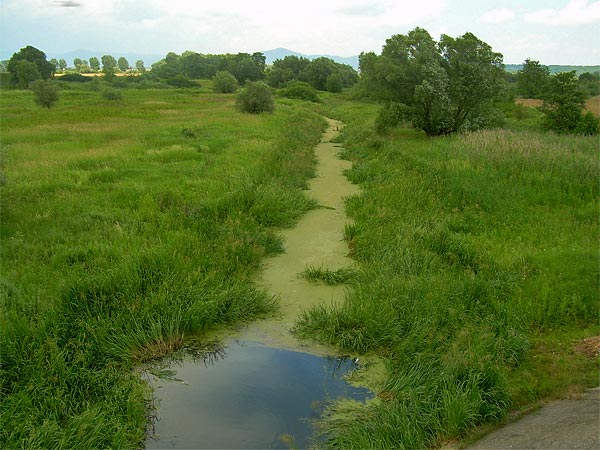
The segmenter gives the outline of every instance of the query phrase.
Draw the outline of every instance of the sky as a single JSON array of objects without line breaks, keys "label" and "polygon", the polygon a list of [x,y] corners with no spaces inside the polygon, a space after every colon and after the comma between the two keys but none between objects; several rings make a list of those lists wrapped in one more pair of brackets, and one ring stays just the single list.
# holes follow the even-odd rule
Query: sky
[{"label": "sky", "polygon": [[379,54],[386,39],[396,34],[405,34],[416,27],[426,28],[436,41],[443,33],[455,37],[471,32],[504,55],[504,62],[508,64],[522,63],[528,57],[543,64],[600,65],[600,0],[343,0],[304,0],[296,2],[281,0],[105,0],[0,0],[0,52],[9,55],[29,44],[51,55],[81,49],[108,52],[116,56],[120,53],[156,54],[181,53],[187,50],[212,54],[264,51],[282,47],[301,53],[350,56],[369,51]]}]

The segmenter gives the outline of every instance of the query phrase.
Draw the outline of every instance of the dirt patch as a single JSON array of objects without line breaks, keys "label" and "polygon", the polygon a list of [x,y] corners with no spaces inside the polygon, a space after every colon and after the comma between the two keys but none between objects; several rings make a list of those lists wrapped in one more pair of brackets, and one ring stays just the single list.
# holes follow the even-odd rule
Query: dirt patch
[{"label": "dirt patch", "polygon": [[575,347],[575,351],[580,354],[588,358],[592,359],[600,356],[600,336],[596,336],[584,339],[578,343]]},{"label": "dirt patch", "polygon": [[[589,111],[593,113],[596,117],[600,117],[600,96],[596,96],[591,98],[587,99],[585,106],[585,111]],[[537,108],[543,105],[543,101],[539,99],[529,99],[519,98],[515,100],[516,103],[524,106]]]}]

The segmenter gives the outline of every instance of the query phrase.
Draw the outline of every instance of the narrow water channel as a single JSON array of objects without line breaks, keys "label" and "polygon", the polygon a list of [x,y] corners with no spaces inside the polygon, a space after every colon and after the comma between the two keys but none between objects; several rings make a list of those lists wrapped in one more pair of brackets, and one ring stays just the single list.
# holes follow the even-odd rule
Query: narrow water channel
[{"label": "narrow water channel", "polygon": [[345,297],[345,286],[326,286],[313,283],[298,276],[308,267],[325,268],[333,271],[351,266],[353,261],[347,257],[348,249],[343,239],[344,226],[348,222],[344,208],[344,199],[358,192],[358,188],[350,183],[342,173],[352,165],[336,156],[342,148],[332,141],[338,134],[341,124],[328,118],[328,127],[315,150],[317,160],[316,177],[309,182],[309,195],[317,200],[320,207],[305,214],[295,227],[281,231],[286,253],[266,260],[258,282],[279,299],[280,311],[276,317],[256,321],[240,329],[224,331],[213,337],[227,344],[223,352],[207,353],[208,358],[186,358],[170,363],[161,376],[154,370],[155,376],[147,372],[148,380],[154,388],[157,405],[153,429],[146,443],[147,448],[307,448],[314,431],[310,419],[318,416],[327,402],[341,398],[348,398],[363,401],[370,396],[370,391],[350,386],[343,377],[357,366],[351,359],[335,357],[332,349],[313,343],[299,342],[291,331],[299,314],[314,305],[341,302]]},{"label": "narrow water channel", "polygon": [[351,386],[343,377],[356,367],[352,359],[335,357],[326,358],[300,352],[272,348],[253,343],[233,341],[226,347],[201,358],[186,357],[171,362],[166,373],[159,370],[145,375],[154,388],[158,402],[155,419],[145,446],[149,449],[250,449],[307,448],[315,431],[310,420],[319,416],[328,401],[343,398],[364,401],[371,395],[368,390]]}]

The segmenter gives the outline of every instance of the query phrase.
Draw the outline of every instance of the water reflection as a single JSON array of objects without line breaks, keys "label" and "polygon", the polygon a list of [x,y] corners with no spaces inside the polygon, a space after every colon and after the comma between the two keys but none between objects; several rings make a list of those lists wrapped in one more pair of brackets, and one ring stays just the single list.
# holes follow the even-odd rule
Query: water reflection
[{"label": "water reflection", "polygon": [[350,398],[363,401],[370,396],[369,390],[352,387],[342,377],[356,367],[353,361],[347,358],[324,358],[298,352],[270,348],[247,342],[232,342],[226,347],[217,345],[191,352],[191,356],[179,355],[161,367],[155,366],[146,376],[154,387],[158,405],[152,433],[146,443],[147,448],[209,448],[213,449],[234,448],[271,448],[308,447],[313,430],[309,419],[319,417],[326,402],[340,398]]}]

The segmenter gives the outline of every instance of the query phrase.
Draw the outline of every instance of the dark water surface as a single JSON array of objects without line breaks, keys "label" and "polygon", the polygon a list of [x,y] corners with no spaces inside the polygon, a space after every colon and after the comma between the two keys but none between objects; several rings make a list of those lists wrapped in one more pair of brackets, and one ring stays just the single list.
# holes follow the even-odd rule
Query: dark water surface
[{"label": "dark water surface", "polygon": [[[252,343],[234,341],[225,347],[198,357],[185,357],[163,369],[160,377],[147,375],[154,388],[157,407],[153,433],[145,442],[148,449],[173,449],[177,448],[218,449],[289,448],[291,444],[299,448],[308,447],[314,429],[308,420],[319,416],[325,403],[333,399],[348,398],[364,401],[371,396],[370,391],[349,385],[342,377],[356,367],[353,361],[347,358],[325,358],[303,353],[266,347]],[[154,369],[154,373],[160,375],[161,369]]]}]

